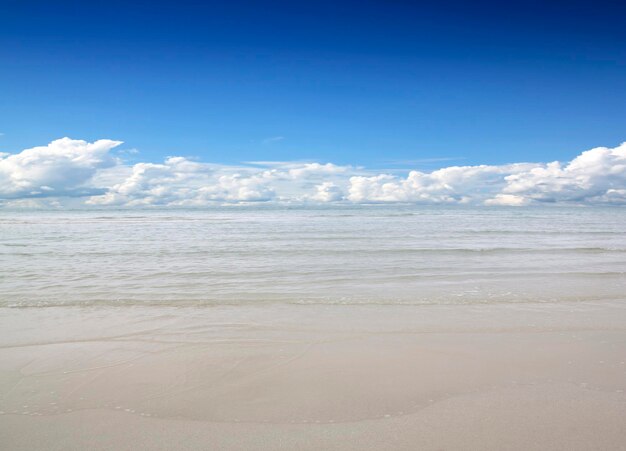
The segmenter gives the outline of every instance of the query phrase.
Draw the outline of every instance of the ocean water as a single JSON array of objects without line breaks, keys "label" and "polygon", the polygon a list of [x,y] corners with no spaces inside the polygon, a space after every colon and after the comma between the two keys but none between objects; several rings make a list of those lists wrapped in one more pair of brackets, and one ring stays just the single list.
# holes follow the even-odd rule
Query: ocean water
[{"label": "ocean water", "polygon": [[626,208],[474,208],[372,206],[362,207],[300,208],[268,207],[229,207],[198,210],[158,210],[0,211],[0,307],[30,307],[66,305],[207,305],[277,303],[302,304],[443,304],[565,302],[626,299]]}]

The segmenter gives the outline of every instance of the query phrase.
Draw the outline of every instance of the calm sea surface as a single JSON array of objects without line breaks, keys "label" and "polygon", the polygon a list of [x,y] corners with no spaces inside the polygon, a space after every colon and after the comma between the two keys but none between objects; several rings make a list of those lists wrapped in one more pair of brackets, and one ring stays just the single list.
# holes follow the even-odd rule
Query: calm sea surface
[{"label": "calm sea surface", "polygon": [[376,206],[370,207],[288,209],[241,207],[198,210],[100,211],[0,211],[0,306],[26,307],[60,305],[190,305],[256,303],[401,304],[440,304],[557,302],[612,299],[626,299],[626,208],[464,208]]}]

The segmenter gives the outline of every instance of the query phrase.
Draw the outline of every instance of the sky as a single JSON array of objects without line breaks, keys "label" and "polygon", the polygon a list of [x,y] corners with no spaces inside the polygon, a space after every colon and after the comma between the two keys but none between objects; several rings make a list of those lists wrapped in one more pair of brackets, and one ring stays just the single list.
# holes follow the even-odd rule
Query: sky
[{"label": "sky", "polygon": [[[546,165],[557,160],[563,169],[589,148],[613,149],[617,159],[607,171],[615,171],[626,139],[626,4],[602,2],[527,2],[289,1],[63,1],[0,0],[0,153],[0,198],[85,197],[107,194],[121,203],[119,188],[143,164],[168,166],[168,156],[204,165],[215,181],[217,165],[227,174],[290,170],[308,164],[345,168],[342,186],[336,172],[291,190],[284,198],[313,199],[319,186],[327,182],[338,188],[326,198],[348,200],[353,177],[387,176],[409,181],[410,171],[427,174],[442,168],[487,166],[503,168],[525,163]],[[86,148],[99,140],[120,141],[98,157],[58,153],[59,149]],[[266,181],[266,190],[239,199],[281,198],[275,181]],[[67,178],[54,184],[43,175],[42,160]],[[487,189],[495,197],[508,183],[509,169],[502,171],[498,189]],[[626,188],[611,175],[605,190]],[[477,196],[456,190],[453,201]],[[24,151],[47,148],[28,161]],[[91,162],[90,170],[75,164],[77,159]],[[377,198],[404,198],[386,194]],[[527,203],[527,197],[510,203]],[[483,203],[493,197],[478,196]]]}]

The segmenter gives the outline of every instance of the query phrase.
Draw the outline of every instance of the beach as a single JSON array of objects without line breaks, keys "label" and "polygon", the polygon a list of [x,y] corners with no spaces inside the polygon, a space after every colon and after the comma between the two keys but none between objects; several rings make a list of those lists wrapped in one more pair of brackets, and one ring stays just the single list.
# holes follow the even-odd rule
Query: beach
[{"label": "beach", "polygon": [[0,451],[626,451],[626,2],[247,1],[11,1],[1,2],[0,50]]},{"label": "beach", "polygon": [[5,309],[2,313],[2,341],[0,350],[2,406],[0,432],[5,449],[20,450],[47,449],[223,449],[227,450],[316,449],[354,450],[359,449],[622,449],[626,438],[623,420],[626,415],[626,307],[620,302],[581,303],[583,304],[504,306],[289,306],[186,308],[92,308]]},{"label": "beach", "polygon": [[99,211],[2,213],[0,260],[4,269],[0,305],[0,433],[4,450],[202,449],[237,450],[430,450],[623,449],[626,439],[626,303],[624,299],[626,252],[621,209],[482,209],[372,208],[328,209],[220,209],[197,211],[103,212]]}]

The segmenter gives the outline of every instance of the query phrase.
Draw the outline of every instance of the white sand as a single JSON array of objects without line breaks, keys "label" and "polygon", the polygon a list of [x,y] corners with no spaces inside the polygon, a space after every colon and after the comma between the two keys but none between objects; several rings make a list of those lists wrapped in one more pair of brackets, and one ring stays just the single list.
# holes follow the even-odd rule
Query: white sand
[{"label": "white sand", "polygon": [[619,302],[460,306],[287,306],[176,308],[157,307],[3,309],[0,318],[0,441],[4,450],[154,449],[297,450],[534,449],[626,449],[626,306]]}]

